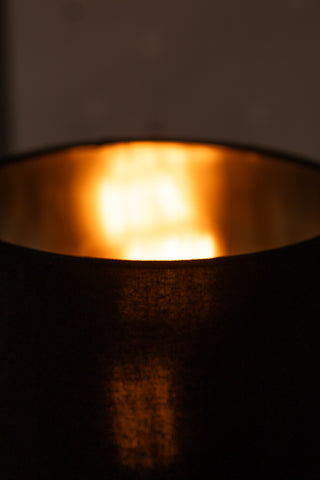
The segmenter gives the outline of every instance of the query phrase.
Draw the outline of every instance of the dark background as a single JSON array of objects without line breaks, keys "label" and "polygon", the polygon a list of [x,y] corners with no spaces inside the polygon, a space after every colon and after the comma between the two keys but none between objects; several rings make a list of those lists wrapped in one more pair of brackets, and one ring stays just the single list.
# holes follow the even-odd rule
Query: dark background
[{"label": "dark background", "polygon": [[2,24],[1,133],[2,151],[13,152],[45,147],[63,143],[92,140],[103,137],[163,137],[203,138],[245,143],[284,150],[320,159],[320,0],[272,0],[267,2],[254,0],[195,0],[156,0],[8,0],[2,3]]}]

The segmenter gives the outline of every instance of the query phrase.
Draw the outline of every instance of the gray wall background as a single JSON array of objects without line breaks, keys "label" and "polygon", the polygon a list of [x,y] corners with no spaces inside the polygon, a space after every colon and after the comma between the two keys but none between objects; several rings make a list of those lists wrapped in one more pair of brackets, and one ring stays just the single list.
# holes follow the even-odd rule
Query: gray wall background
[{"label": "gray wall background", "polygon": [[92,140],[103,137],[154,136],[205,138],[247,143],[289,151],[320,159],[320,0],[232,0],[216,1],[138,0],[7,0],[7,64],[9,120],[9,151],[22,151],[65,143]]}]

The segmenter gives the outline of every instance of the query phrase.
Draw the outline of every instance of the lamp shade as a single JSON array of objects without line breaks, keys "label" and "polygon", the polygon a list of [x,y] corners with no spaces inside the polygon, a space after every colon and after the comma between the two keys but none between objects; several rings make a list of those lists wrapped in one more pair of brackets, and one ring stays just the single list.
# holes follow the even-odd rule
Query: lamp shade
[{"label": "lamp shade", "polygon": [[248,148],[185,142],[140,142],[134,141],[80,146],[11,159],[0,166],[0,340],[1,370],[0,423],[2,460],[1,467],[3,479],[64,479],[91,480],[149,478],[159,479],[238,478],[319,478],[320,325],[319,273],[320,257],[320,168],[288,156]]}]

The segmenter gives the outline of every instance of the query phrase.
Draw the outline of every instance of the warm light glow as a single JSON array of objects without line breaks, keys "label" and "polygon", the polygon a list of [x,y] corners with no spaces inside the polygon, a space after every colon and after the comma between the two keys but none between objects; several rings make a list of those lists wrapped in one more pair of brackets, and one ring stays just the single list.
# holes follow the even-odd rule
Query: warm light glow
[{"label": "warm light glow", "polygon": [[252,151],[191,142],[133,141],[73,147],[42,155],[31,156],[22,162],[8,162],[0,168],[0,240],[44,251],[76,256],[126,260],[135,259],[148,260],[208,258],[258,252],[297,243],[318,236],[320,231],[320,219],[318,208],[320,201],[320,178],[310,166],[292,162],[277,161],[275,157]]},{"label": "warm light glow", "polygon": [[113,409],[113,423],[114,435],[121,462],[128,467],[149,469],[157,465],[169,465],[177,454],[177,447],[175,439],[175,417],[174,413],[172,385],[169,371],[160,364],[156,359],[143,365],[129,366],[117,366],[114,373],[114,379],[111,384]]},{"label": "warm light glow", "polygon": [[186,234],[160,237],[154,239],[150,238],[146,240],[142,238],[131,244],[128,250],[128,258],[135,260],[141,260],[147,258],[159,260],[168,260],[198,258],[211,258],[214,254],[213,239],[208,235],[202,234]]},{"label": "warm light glow", "polygon": [[174,146],[166,145],[158,150],[151,148],[147,143],[133,146],[122,146],[106,156],[106,167],[97,180],[96,191],[98,218],[106,242],[111,250],[116,252],[116,257],[137,260],[172,260],[198,258],[209,258],[215,256],[215,246],[212,234],[209,234],[199,212],[196,192],[193,186],[189,159],[186,151]]}]

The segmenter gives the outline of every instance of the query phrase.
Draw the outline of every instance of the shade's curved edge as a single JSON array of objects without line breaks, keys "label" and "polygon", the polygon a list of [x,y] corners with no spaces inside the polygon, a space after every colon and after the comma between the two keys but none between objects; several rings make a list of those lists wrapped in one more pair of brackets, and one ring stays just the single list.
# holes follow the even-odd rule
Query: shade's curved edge
[{"label": "shade's curved edge", "polygon": [[[316,160],[286,152],[254,145],[249,145],[242,143],[194,138],[160,137],[162,138],[152,137],[143,138],[131,136],[133,137],[112,137],[112,138],[83,141],[76,143],[69,143],[21,153],[6,155],[0,159],[0,167],[10,164],[60,152],[73,148],[90,147],[101,147],[105,145],[113,145],[119,143],[144,142],[194,144],[216,147],[228,148],[235,150],[254,153],[266,156],[272,160],[289,162],[300,165],[306,168],[316,169],[320,173],[320,165]],[[114,259],[110,258],[72,255],[43,250],[16,244],[0,239],[0,249],[6,247],[18,251],[30,254],[62,259],[75,262],[96,262],[126,267],[160,268],[179,267],[214,264],[220,264],[229,262],[242,261],[246,259],[281,254],[281,252],[316,244],[320,244],[320,235],[303,240],[273,248],[238,254],[220,256],[211,258],[174,260],[144,260]]]},{"label": "shade's curved edge", "polygon": [[252,144],[247,144],[244,142],[234,142],[221,139],[213,139],[193,137],[163,137],[119,136],[119,137],[91,139],[48,146],[43,148],[5,155],[0,158],[0,167],[15,162],[24,161],[28,159],[61,152],[68,149],[84,147],[101,147],[105,145],[111,145],[119,143],[144,142],[167,143],[195,144],[209,145],[213,147],[220,147],[260,154],[269,157],[273,157],[277,160],[289,161],[306,167],[314,168],[320,171],[320,157],[318,161],[313,158],[297,154],[287,151],[274,149],[260,145]]},{"label": "shade's curved edge", "polygon": [[57,259],[61,262],[71,262],[79,264],[98,264],[101,266],[131,269],[137,268],[140,269],[166,269],[206,267],[220,267],[229,264],[241,263],[259,259],[266,260],[271,257],[277,257],[287,253],[292,253],[296,250],[313,247],[319,248],[320,253],[320,235],[306,240],[270,249],[253,252],[207,258],[195,259],[169,260],[142,260],[116,259],[100,257],[81,256],[57,253],[49,251],[41,250],[4,241],[0,239],[0,256],[2,249],[8,249],[19,254],[46,259]]}]

